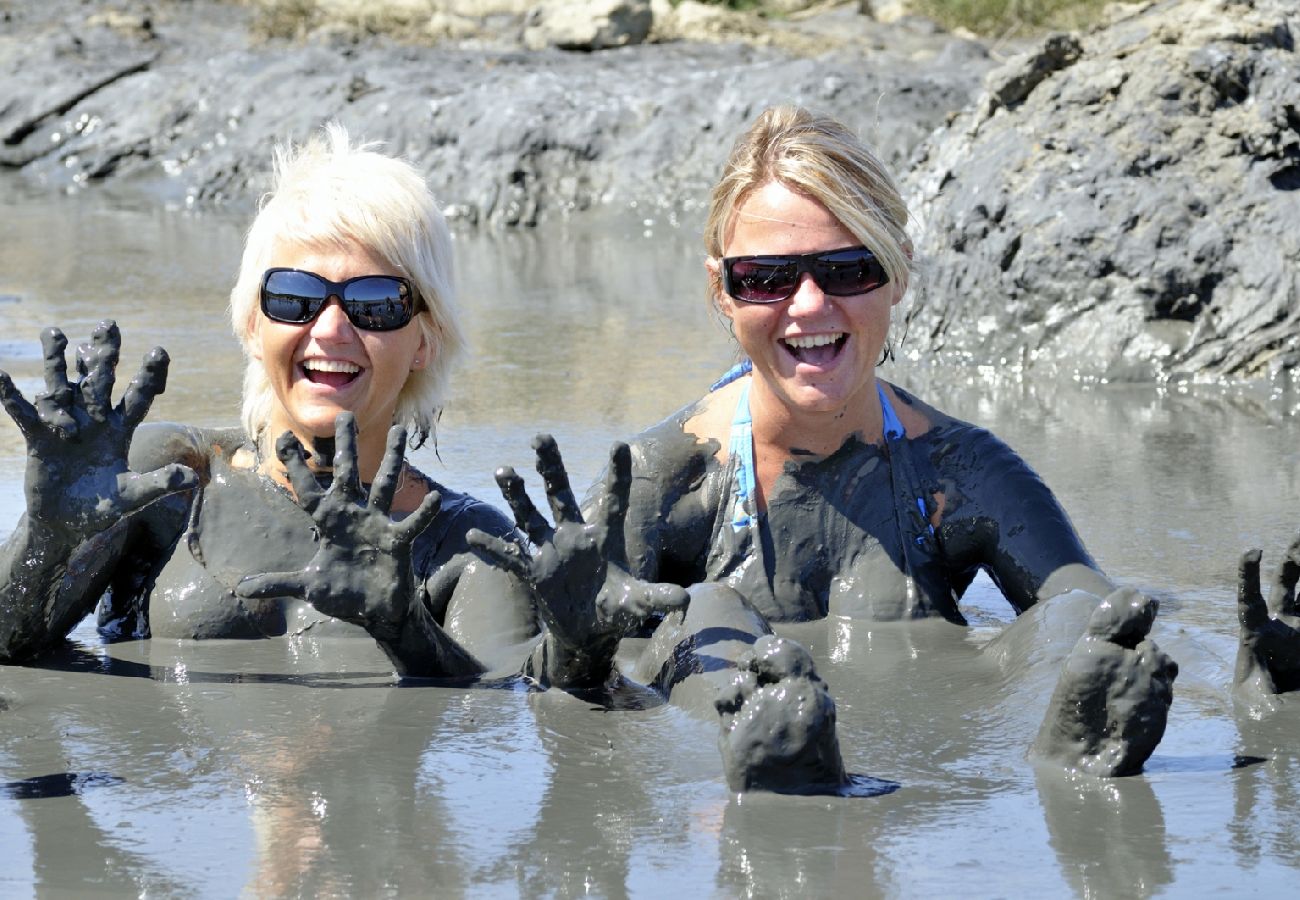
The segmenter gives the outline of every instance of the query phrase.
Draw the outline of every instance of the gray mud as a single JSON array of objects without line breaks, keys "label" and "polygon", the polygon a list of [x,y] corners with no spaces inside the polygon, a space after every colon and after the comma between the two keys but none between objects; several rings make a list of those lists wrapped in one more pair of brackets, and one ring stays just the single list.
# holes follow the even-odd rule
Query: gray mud
[{"label": "gray mud", "polygon": [[983,46],[939,33],[919,20],[885,26],[844,7],[832,19],[839,49],[817,60],[741,43],[675,43],[633,46],[595,53],[525,52],[508,28],[495,39],[421,46],[380,39],[318,35],[305,41],[257,40],[250,32],[248,7],[211,1],[124,4],[122,20],[148,18],[148,28],[113,27],[78,2],[22,3],[9,13],[0,42],[0,71],[12,100],[0,108],[0,169],[14,169],[47,188],[126,184],[149,189],[168,202],[208,206],[230,202],[246,208],[267,188],[269,150],[276,139],[304,138],[313,127],[336,117],[358,135],[382,140],[425,170],[436,195],[454,218],[487,224],[532,225],[588,209],[646,210],[651,217],[686,215],[694,221],[735,134],[769,102],[794,101],[833,108],[877,143],[887,161],[900,170],[920,139],[971,98],[979,77],[993,64]]},{"label": "gray mud", "polygon": [[1300,364],[1300,211],[1300,55],[1300,7],[1288,0],[1165,0],[1132,7],[1112,26],[1085,35],[1057,35],[992,73],[978,99],[928,139],[907,177],[912,211],[920,220],[918,251],[934,266],[913,303],[914,352],[953,360],[1006,364],[1109,381],[1270,375]]},{"label": "gray mud", "polygon": [[[41,668],[0,667],[0,844],[8,854],[0,894],[371,894],[446,891],[507,894],[786,893],[928,896],[961,893],[1100,896],[1289,891],[1297,876],[1300,707],[1291,702],[1263,721],[1239,715],[1229,695],[1237,641],[1236,574],[1242,548],[1263,547],[1265,578],[1281,560],[1300,495],[1296,395],[1262,386],[1096,386],[1009,373],[888,365],[882,374],[941,408],[993,429],[1051,484],[1098,563],[1115,579],[1161,600],[1153,637],[1181,666],[1166,735],[1140,776],[1104,782],[1068,778],[1025,761],[1055,681],[1081,620],[1069,610],[1046,608],[1016,635],[1042,654],[984,652],[1011,613],[993,585],[977,579],[959,607],[970,629],[943,621],[864,623],[838,617],[779,629],[808,648],[835,701],[844,769],[900,786],[877,797],[733,796],[722,779],[715,720],[671,705],[608,711],[558,691],[530,695],[514,685],[395,687],[390,664],[369,639],[131,642],[101,647],[88,621],[75,633],[72,653]],[[454,400],[440,424],[438,449],[420,448],[412,462],[441,482],[496,503],[492,467],[507,462],[532,480],[530,440],[542,422],[555,431],[575,486],[587,485],[607,462],[610,445],[699,396],[732,359],[724,334],[705,313],[695,241],[669,232],[647,241],[639,221],[622,228],[458,239],[474,362],[453,381]],[[0,223],[0,364],[27,393],[41,384],[41,357],[30,336],[53,320],[82,335],[110,309],[122,325],[128,361],[161,343],[173,357],[168,387],[149,419],[234,425],[240,360],[223,311],[230,277],[213,259],[237,259],[241,220],[108,206],[88,197],[5,203]],[[16,429],[0,422],[0,532],[12,528],[22,510],[23,447]],[[628,277],[650,286],[659,304],[608,304]],[[576,285],[571,274],[590,257],[623,262]]]}]

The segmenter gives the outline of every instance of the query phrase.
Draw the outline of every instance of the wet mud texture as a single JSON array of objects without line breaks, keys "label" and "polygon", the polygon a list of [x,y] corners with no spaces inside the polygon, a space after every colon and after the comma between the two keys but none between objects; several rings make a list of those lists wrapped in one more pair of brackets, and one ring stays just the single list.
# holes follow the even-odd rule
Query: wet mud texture
[{"label": "wet mud texture", "polygon": [[1129,381],[1188,374],[1264,376],[1300,363],[1300,206],[1300,55],[1300,7],[1291,0],[1167,0],[1135,7],[1110,27],[1081,35],[1056,35],[993,73],[978,99],[928,140],[907,180],[910,205],[920,221],[918,255],[932,263],[931,276],[919,281],[909,334],[919,355],[1046,369],[1050,373]]},{"label": "wet mud texture", "polygon": [[844,48],[817,60],[739,44],[668,43],[585,53],[522,51],[515,31],[503,29],[500,40],[418,46],[367,36],[258,41],[248,31],[248,6],[210,1],[120,4],[120,20],[147,19],[148,27],[114,27],[75,0],[28,0],[11,6],[0,39],[0,74],[8,95],[0,113],[0,165],[53,188],[111,182],[146,186],[168,201],[206,205],[229,202],[250,206],[267,188],[267,161],[273,141],[305,136],[327,119],[337,118],[358,136],[386,141],[390,150],[408,156],[428,175],[435,194],[453,216],[469,222],[525,226],[599,207],[651,215],[686,213],[696,219],[734,137],[768,102],[791,101],[831,109],[872,139],[897,170],[946,113],[964,106],[991,62],[982,45],[940,34],[923,21],[885,26],[846,8],[836,26]]},{"label": "wet mud texture", "polygon": [[1091,614],[1084,633],[1070,653],[1048,707],[1044,723],[1032,748],[1033,756],[1088,775],[1110,777],[1138,774],[1164,735],[1179,666],[1146,637],[1156,616],[1157,602],[1131,589],[1120,589],[1101,602]]}]

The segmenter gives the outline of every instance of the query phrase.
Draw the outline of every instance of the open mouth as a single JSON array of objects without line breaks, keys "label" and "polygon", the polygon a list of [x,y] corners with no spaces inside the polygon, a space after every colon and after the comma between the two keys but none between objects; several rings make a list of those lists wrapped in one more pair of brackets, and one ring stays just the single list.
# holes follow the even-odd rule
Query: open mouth
[{"label": "open mouth", "polygon": [[312,383],[333,388],[343,388],[360,376],[361,368],[355,364],[341,361],[312,359],[304,361],[301,365],[303,376]]},{"label": "open mouth", "polygon": [[845,332],[810,335],[801,335],[784,338],[779,341],[786,351],[799,363],[817,366],[825,366],[834,362],[844,348],[848,337]]}]

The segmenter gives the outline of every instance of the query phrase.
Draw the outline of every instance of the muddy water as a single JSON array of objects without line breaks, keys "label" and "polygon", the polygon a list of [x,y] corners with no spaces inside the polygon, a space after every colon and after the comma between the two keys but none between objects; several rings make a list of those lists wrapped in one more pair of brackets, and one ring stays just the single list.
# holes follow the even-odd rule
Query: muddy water
[{"label": "muddy water", "polygon": [[[1266,571],[1300,520],[1300,436],[1293,393],[1263,387],[1185,391],[1040,382],[1004,371],[933,371],[911,361],[888,374],[948,411],[991,427],[1027,457],[1057,491],[1092,551],[1111,575],[1162,600],[1155,638],[1183,664],[1167,735],[1141,778],[1081,783],[1037,773],[1022,761],[1051,685],[1017,679],[978,653],[1008,614],[992,586],[978,582],[968,598],[969,631],[939,621],[909,626],[826,621],[792,629],[813,650],[837,700],[847,768],[902,784],[894,793],[866,800],[728,795],[720,774],[713,722],[670,706],[603,712],[564,694],[531,695],[515,685],[394,687],[383,656],[365,641],[136,642],[104,647],[84,624],[67,655],[32,668],[0,667],[0,893],[414,895],[743,895],[1140,895],[1285,890],[1300,871],[1300,701],[1263,724],[1236,715],[1226,692],[1233,660],[1235,559],[1245,546],[1264,546]],[[687,230],[635,220],[545,235],[457,238],[466,315],[476,352],[442,421],[438,451],[419,450],[416,462],[447,484],[496,500],[490,470],[501,463],[530,466],[529,437],[540,427],[556,433],[579,485],[595,476],[612,438],[628,435],[697,395],[731,359],[724,333],[704,314],[696,240]],[[121,323],[128,361],[160,342],[173,354],[172,382],[153,416],[214,425],[236,421],[241,360],[223,315],[243,221],[79,200],[22,199],[11,192],[0,199],[0,363],[27,392],[38,388],[38,328],[57,321],[75,341],[108,314]],[[0,535],[21,513],[22,442],[9,422],[0,423]]]}]

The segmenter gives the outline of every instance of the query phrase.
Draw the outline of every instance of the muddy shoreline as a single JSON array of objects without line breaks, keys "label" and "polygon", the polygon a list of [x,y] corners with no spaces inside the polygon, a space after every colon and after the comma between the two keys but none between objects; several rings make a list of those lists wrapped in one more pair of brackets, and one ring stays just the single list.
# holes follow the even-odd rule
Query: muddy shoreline
[{"label": "muddy shoreline", "polygon": [[519,18],[503,17],[495,35],[414,43],[324,29],[297,39],[257,37],[250,7],[208,0],[124,0],[109,11],[69,0],[0,6],[5,28],[0,37],[0,185],[20,180],[24,191],[118,190],[170,208],[251,208],[265,187],[271,146],[334,119],[414,160],[459,228],[549,227],[569,220],[640,219],[646,227],[697,228],[709,188],[734,136],[766,105],[791,101],[835,113],[869,139],[902,181],[913,211],[919,269],[908,311],[908,351],[915,361],[994,367],[1092,381],[1293,380],[1300,358],[1300,67],[1295,49],[1300,10],[1286,0],[1160,0],[1117,7],[1109,22],[1085,34],[1053,35],[1010,48],[948,35],[918,17],[878,22],[853,3],[829,4],[772,25],[772,35],[640,43],[592,52],[525,48]]}]

